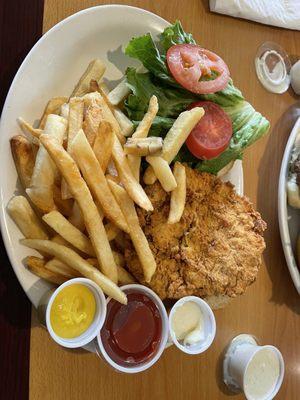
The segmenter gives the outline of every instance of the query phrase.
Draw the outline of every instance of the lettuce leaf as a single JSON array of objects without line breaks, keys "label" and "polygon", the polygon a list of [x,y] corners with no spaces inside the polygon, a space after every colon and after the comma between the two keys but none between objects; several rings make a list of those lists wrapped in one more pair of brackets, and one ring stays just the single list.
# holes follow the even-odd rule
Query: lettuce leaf
[{"label": "lettuce leaf", "polygon": [[179,44],[196,44],[196,42],[193,37],[191,33],[186,33],[183,29],[181,24],[178,20],[171,26],[166,28],[160,36],[160,44],[164,52],[166,53],[169,48],[174,45]]},{"label": "lettuce leaf", "polygon": [[148,104],[152,95],[156,95],[159,103],[159,111],[149,134],[164,137],[178,115],[193,102],[201,100],[211,101],[222,107],[232,120],[233,132],[230,144],[226,150],[216,158],[210,160],[200,161],[191,154],[184,145],[175,159],[183,162],[187,162],[191,167],[215,174],[230,162],[242,157],[243,151],[267,132],[269,128],[270,123],[245,100],[240,90],[235,87],[231,79],[224,90],[212,94],[202,95],[196,95],[186,90],[177,84],[169,72],[165,59],[166,52],[172,45],[186,43],[196,43],[192,35],[184,32],[180,22],[176,21],[172,26],[166,28],[160,36],[157,45],[149,34],[132,39],[126,47],[125,53],[130,56],[139,60],[149,72],[140,74],[133,67],[126,70],[127,84],[132,92],[128,97],[125,103],[125,108],[129,117],[137,125],[147,110]]},{"label": "lettuce leaf", "polygon": [[163,81],[175,86],[179,86],[175,81],[169,74],[167,66],[165,62],[165,57],[161,55],[155,43],[154,42],[150,33],[146,33],[148,34],[138,37],[132,38],[128,44],[125,49],[125,54],[131,57],[139,60],[147,70],[151,72],[155,76]]},{"label": "lettuce leaf", "polygon": [[152,95],[156,95],[159,105],[158,116],[172,118],[176,119],[181,112],[185,110],[190,104],[198,99],[195,95],[183,89],[177,89],[159,82],[155,76],[149,72],[145,73],[138,73],[136,69],[132,68],[128,68],[126,72],[127,85],[131,89],[132,93],[128,97],[125,103],[125,107],[129,117],[133,120],[141,120],[147,110],[149,101]]}]

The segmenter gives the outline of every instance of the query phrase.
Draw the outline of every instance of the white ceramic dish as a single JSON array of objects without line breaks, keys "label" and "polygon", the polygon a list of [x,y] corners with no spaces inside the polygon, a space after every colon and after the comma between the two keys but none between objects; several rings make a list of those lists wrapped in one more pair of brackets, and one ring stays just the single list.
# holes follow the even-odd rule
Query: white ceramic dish
[{"label": "white ceramic dish", "polygon": [[300,295],[300,274],[295,257],[295,249],[297,237],[300,230],[300,211],[291,207],[287,204],[287,198],[286,185],[291,153],[296,137],[300,132],[300,119],[299,117],[293,128],[288,140],[283,157],[281,166],[278,190],[278,213],[280,232],[282,244],[288,268],[295,286]]},{"label": "white ceramic dish", "polygon": [[[100,58],[106,62],[107,68],[105,76],[108,81],[108,85],[112,88],[121,77],[128,66],[138,65],[123,54],[122,48],[132,37],[149,32],[154,36],[158,35],[169,23],[158,16],[144,10],[132,7],[117,5],[89,8],[71,16],[57,24],[40,39],[28,54],[15,77],[8,94],[2,113],[0,129],[0,146],[1,150],[0,167],[1,171],[0,178],[0,217],[2,234],[9,258],[17,277],[32,303],[37,307],[41,298],[51,285],[40,279],[24,268],[21,260],[34,252],[18,244],[22,235],[6,212],[6,206],[8,202],[18,189],[17,176],[10,150],[9,138],[20,132],[16,119],[20,116],[31,122],[39,118],[47,101],[53,96],[64,95],[68,96],[91,59]],[[243,174],[241,161],[237,161],[225,180],[230,180],[235,186],[238,193],[243,194]]]}]

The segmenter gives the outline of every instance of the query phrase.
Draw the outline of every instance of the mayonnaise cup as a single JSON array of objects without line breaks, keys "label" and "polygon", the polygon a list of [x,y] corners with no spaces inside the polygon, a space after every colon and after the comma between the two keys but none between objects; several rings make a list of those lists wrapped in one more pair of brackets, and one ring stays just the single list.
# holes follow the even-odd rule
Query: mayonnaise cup
[{"label": "mayonnaise cup", "polygon": [[254,338],[250,335],[242,334],[233,339],[227,350],[224,360],[223,366],[224,380],[226,384],[232,391],[237,392],[243,391],[247,400],[272,400],[278,392],[282,383],[284,375],[284,363],[283,358],[280,352],[276,347],[268,345],[264,346],[259,346]]},{"label": "mayonnaise cup", "polygon": [[[215,337],[216,331],[216,323],[213,311],[210,307],[205,301],[198,297],[194,296],[186,296],[177,301],[172,308],[169,315],[169,330],[171,338],[176,347],[185,353],[193,355],[202,353],[208,349],[212,343]],[[184,344],[184,340],[178,340],[178,339],[174,330],[173,319],[178,309],[188,302],[193,302],[199,309],[201,313],[202,317],[201,322],[199,327],[202,331],[197,334],[199,339],[191,344]]]},{"label": "mayonnaise cup", "polygon": [[[46,311],[46,325],[52,339],[60,345],[64,347],[71,348],[77,348],[85,346],[95,338],[102,327],[105,320],[106,314],[106,300],[104,295],[101,289],[97,284],[90,280],[85,278],[75,278],[69,280],[58,287],[54,292],[50,298]],[[95,314],[92,322],[86,330],[79,336],[72,338],[63,338],[59,336],[55,333],[51,324],[50,314],[52,305],[57,295],[66,287],[74,284],[78,284],[86,286],[90,290],[94,296],[96,304]]]},{"label": "mayonnaise cup", "polygon": [[[152,366],[158,361],[162,354],[166,346],[168,338],[168,317],[165,306],[161,300],[154,291],[145,286],[138,284],[128,284],[119,288],[126,293],[136,292],[144,294],[153,301],[157,308],[159,312],[161,319],[161,335],[159,344],[155,353],[151,358],[140,364],[128,366],[121,365],[116,362],[112,358],[108,353],[105,348],[105,346],[101,336],[101,331],[97,336],[98,343],[99,349],[98,355],[102,358],[113,368],[117,371],[125,373],[130,374],[138,373],[146,370]],[[107,300],[107,305],[109,305],[109,302],[113,300],[109,297]],[[109,318],[109,312],[106,317]]]}]

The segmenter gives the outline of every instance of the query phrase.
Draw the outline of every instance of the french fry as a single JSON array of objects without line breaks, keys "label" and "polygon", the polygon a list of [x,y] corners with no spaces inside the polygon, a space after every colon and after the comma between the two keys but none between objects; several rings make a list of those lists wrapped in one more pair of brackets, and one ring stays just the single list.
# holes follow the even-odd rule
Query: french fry
[{"label": "french fry", "polygon": [[122,134],[122,132],[119,124],[114,116],[113,112],[110,107],[110,106],[101,95],[99,92],[94,92],[88,94],[84,96],[85,103],[87,108],[94,101],[100,106],[102,119],[105,120],[110,123],[114,132],[115,133],[122,144],[125,143],[125,138]]},{"label": "french fry", "polygon": [[82,98],[74,97],[70,99],[69,106],[70,112],[69,110],[68,129],[68,143],[67,150],[69,150],[72,141],[78,132],[82,127],[83,121],[84,106],[84,102]]},{"label": "french fry", "polygon": [[[158,102],[157,97],[153,95],[150,99],[148,109],[144,116],[142,120],[139,124],[136,130],[132,136],[133,139],[139,139],[147,137],[152,124],[155,117],[158,111]],[[131,170],[136,180],[139,181],[140,175],[140,171],[141,157],[134,155],[128,155],[128,162]]]},{"label": "french fry", "polygon": [[127,298],[124,292],[119,289],[117,285],[99,271],[99,270],[92,266],[75,252],[67,247],[52,242],[48,240],[23,239],[19,242],[25,246],[50,254],[80,273],[82,275],[98,284],[105,294],[124,304],[127,304]]},{"label": "french fry", "polygon": [[113,114],[120,127],[122,135],[125,136],[130,136],[134,130],[134,126],[130,119],[123,113],[121,109],[118,108],[111,104],[106,93],[102,88],[98,86],[98,90],[104,100]]},{"label": "french fry", "polygon": [[109,241],[110,241],[114,240],[116,236],[117,236],[120,231],[120,229],[115,225],[109,222],[104,226],[105,228],[106,234]]},{"label": "french fry", "polygon": [[9,202],[7,206],[7,210],[9,214],[25,237],[31,239],[48,239],[48,235],[43,225],[39,219],[30,205],[27,199],[23,196],[14,196]]},{"label": "french fry", "polygon": [[107,96],[109,92],[110,91],[108,87],[105,82],[101,81],[98,85],[99,89],[100,88]]},{"label": "french fry", "polygon": [[99,85],[97,81],[93,79],[90,80],[89,92],[95,92],[99,91]]},{"label": "french fry", "polygon": [[52,260],[47,261],[44,267],[46,269],[54,273],[56,273],[65,277],[70,278],[75,278],[81,276],[81,274],[70,267],[61,261],[56,258],[50,259]]},{"label": "french fry", "polygon": [[127,85],[126,83],[126,79],[123,79],[110,93],[109,91],[108,98],[109,102],[113,105],[116,106],[123,101],[125,97],[127,97],[130,93],[130,89]]},{"label": "french fry", "polygon": [[93,80],[99,81],[102,77],[104,73],[106,68],[104,64],[101,60],[97,59],[95,59],[90,62],[87,68],[77,84],[74,89],[70,97],[74,97],[76,96],[80,97],[83,96],[89,92],[90,86],[90,81]]},{"label": "french fry", "polygon": [[73,249],[73,246],[58,234],[57,234],[51,238],[51,242],[52,241],[55,243],[60,244]]},{"label": "french fry", "polygon": [[[190,110],[182,112],[175,121],[173,125],[168,132],[164,140],[162,155],[162,159],[163,158],[170,164],[173,160],[192,130],[202,117],[204,114],[204,109],[201,107],[196,107]],[[156,177],[152,167],[148,167],[145,173],[144,178],[144,182],[147,184],[152,184],[156,181]]]},{"label": "french fry", "polygon": [[125,154],[121,144],[115,135],[113,149],[112,153],[114,162],[120,179],[129,195],[136,204],[147,211],[152,211],[153,207],[147,195],[142,187],[134,177],[130,168]]},{"label": "french fry", "polygon": [[109,180],[110,186],[127,220],[128,225],[130,230],[129,233],[130,236],[143,268],[144,276],[146,282],[150,282],[152,277],[156,270],[156,262],[152,253],[145,235],[140,226],[138,218],[133,201],[130,198],[124,189],[113,181]]},{"label": "french fry", "polygon": [[63,215],[68,216],[68,217],[72,215],[73,206],[74,202],[73,199],[62,199],[61,187],[56,184],[54,184],[53,189],[53,196],[54,202],[56,206],[60,211]]},{"label": "french fry", "polygon": [[19,125],[23,132],[23,133],[31,135],[35,138],[38,138],[43,132],[43,130],[38,128],[33,128],[32,125],[31,125],[23,119],[24,118],[19,117],[18,120]]},{"label": "french fry", "polygon": [[95,138],[93,146],[93,150],[98,161],[101,167],[104,174],[106,170],[111,158],[114,139],[114,134],[111,126],[109,122],[102,120],[99,125]]},{"label": "french fry", "polygon": [[173,224],[180,221],[181,218],[184,211],[186,198],[186,173],[184,165],[178,162],[176,162],[173,169],[173,173],[177,183],[177,187],[173,190],[171,194],[170,205],[170,209],[168,219],[168,224]]},{"label": "french fry", "polygon": [[59,285],[67,281],[68,279],[67,277],[51,271],[45,268],[45,260],[38,257],[30,256],[25,259],[25,263],[30,271],[39,277],[57,285]]},{"label": "french fry", "polygon": [[48,115],[53,114],[59,115],[61,111],[61,106],[68,101],[68,97],[55,97],[51,99],[50,99],[46,106],[40,121],[39,128],[43,130],[45,127],[46,122]]},{"label": "french fry", "polygon": [[130,119],[124,114],[122,110],[118,108],[114,108],[113,112],[114,116],[118,123],[121,129],[122,133],[125,137],[131,136],[134,130],[134,126]]},{"label": "french fry", "polygon": [[146,138],[128,138],[124,146],[124,151],[127,155],[140,156],[138,157],[145,156],[160,156],[162,151],[163,143],[163,139],[160,137],[148,137]]},{"label": "french fry", "polygon": [[[81,98],[74,97],[70,99],[69,105],[68,122],[67,148],[67,151],[70,152],[70,145],[72,141],[78,132],[82,127],[83,122],[84,102]],[[61,195],[62,199],[68,199],[72,197],[70,192],[65,181],[66,180],[62,180],[61,185]]]},{"label": "french fry", "polygon": [[[29,188],[26,189],[26,192],[34,204],[43,212],[48,212],[57,208],[54,202],[53,190],[57,170],[47,152],[43,146],[40,146],[37,154],[34,168]],[[62,143],[68,122],[63,118],[54,114],[48,115],[43,136],[52,136],[56,138],[60,144]]]},{"label": "french fry", "polygon": [[93,146],[98,131],[99,125],[100,123],[103,118],[102,114],[102,110],[99,104],[96,100],[97,99],[92,99],[86,110],[84,122],[82,127],[90,145]]},{"label": "french fry", "polygon": [[147,156],[146,160],[152,167],[156,177],[157,177],[163,188],[166,192],[169,192],[175,189],[177,186],[176,180],[169,165],[167,161],[162,158],[163,157]]},{"label": "french fry", "polygon": [[70,110],[69,103],[65,103],[61,105],[60,113],[60,117],[61,116],[67,120],[69,119],[69,112]]},{"label": "french fry", "polygon": [[116,179],[119,183],[120,179],[118,175],[118,172],[116,168],[115,164],[112,159],[111,159],[107,167],[107,175],[112,176],[110,177],[114,177],[114,179]]},{"label": "french fry", "polygon": [[139,124],[136,130],[132,136],[134,138],[145,138],[147,137],[152,124],[157,113],[159,108],[158,103],[157,97],[154,95],[150,98],[148,109],[144,116],[142,120]]},{"label": "french fry", "polygon": [[83,217],[77,202],[75,201],[74,201],[72,209],[72,212],[69,218],[69,222],[81,231],[84,231],[85,229],[85,225]]},{"label": "french fry", "polygon": [[17,171],[20,181],[24,189],[30,186],[31,177],[34,169],[36,153],[35,154],[34,146],[24,135],[18,135],[11,138],[10,141],[11,150]]},{"label": "french fry", "polygon": [[[131,274],[124,268],[125,261],[123,256],[120,253],[114,252],[113,253],[117,265],[118,273],[118,282],[120,285],[124,285],[134,283],[135,281]],[[97,260],[95,259],[90,259],[92,258],[85,260],[89,263],[95,267],[98,268]]]},{"label": "french fry", "polygon": [[148,166],[144,174],[143,179],[143,180],[146,185],[150,185],[154,184],[157,179],[157,178],[153,170],[152,166]]},{"label": "french fry", "polygon": [[83,131],[81,129],[72,142],[71,147],[71,152],[79,167],[87,184],[94,196],[100,204],[106,216],[111,220],[121,229],[128,233],[128,227],[124,216],[110,189],[101,167]]},{"label": "french fry", "polygon": [[73,246],[89,256],[95,256],[95,252],[88,237],[78,229],[69,222],[59,211],[53,211],[44,215],[42,218],[52,229]]},{"label": "french fry", "polygon": [[120,285],[125,285],[129,284],[134,283],[136,282],[132,275],[124,268],[120,266],[118,266],[118,281]]},{"label": "french fry", "polygon": [[117,269],[113,257],[109,242],[107,238],[105,230],[97,208],[94,202],[90,192],[85,182],[81,176],[78,168],[75,162],[57,141],[56,139],[48,135],[44,134],[40,136],[40,140],[47,150],[52,159],[60,171],[63,177],[66,181],[73,196],[77,202],[85,222],[85,225],[96,254],[103,273],[110,278],[113,282],[117,282]]}]

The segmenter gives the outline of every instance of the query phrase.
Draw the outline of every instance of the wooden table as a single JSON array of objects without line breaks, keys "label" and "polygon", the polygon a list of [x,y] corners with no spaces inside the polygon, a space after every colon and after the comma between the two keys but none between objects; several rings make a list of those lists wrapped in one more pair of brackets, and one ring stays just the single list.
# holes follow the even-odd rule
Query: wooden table
[{"label": "wooden table", "polygon": [[[286,374],[283,386],[277,399],[294,400],[300,398],[300,299],[290,279],[280,243],[277,214],[277,187],[280,164],[285,145],[296,116],[300,114],[300,104],[290,91],[283,95],[268,94],[261,86],[256,78],[253,63],[256,50],[261,43],[269,40],[279,43],[292,55],[300,54],[300,32],[274,28],[210,13],[207,1],[191,0],[184,2],[177,0],[144,1],[137,0],[129,2],[117,1],[147,9],[170,21],[180,19],[185,29],[192,32],[199,43],[221,55],[227,62],[236,85],[242,90],[248,100],[271,121],[271,130],[269,135],[247,151],[244,160],[245,194],[250,197],[269,225],[266,235],[267,249],[264,254],[264,264],[255,283],[243,297],[236,299],[227,309],[216,311],[217,335],[214,344],[205,354],[195,357],[186,356],[173,348],[167,350],[157,365],[140,376],[128,376],[116,373],[93,354],[63,350],[51,341],[46,331],[38,326],[35,312],[32,313],[30,360],[30,400],[90,399],[131,399],[198,399],[207,400],[226,399],[230,395],[221,381],[222,352],[230,339],[239,333],[246,332],[254,334],[262,344],[273,344],[281,350],[286,363]],[[81,9],[103,3],[98,1],[64,0],[45,0],[43,29],[44,33],[57,22]]]}]

